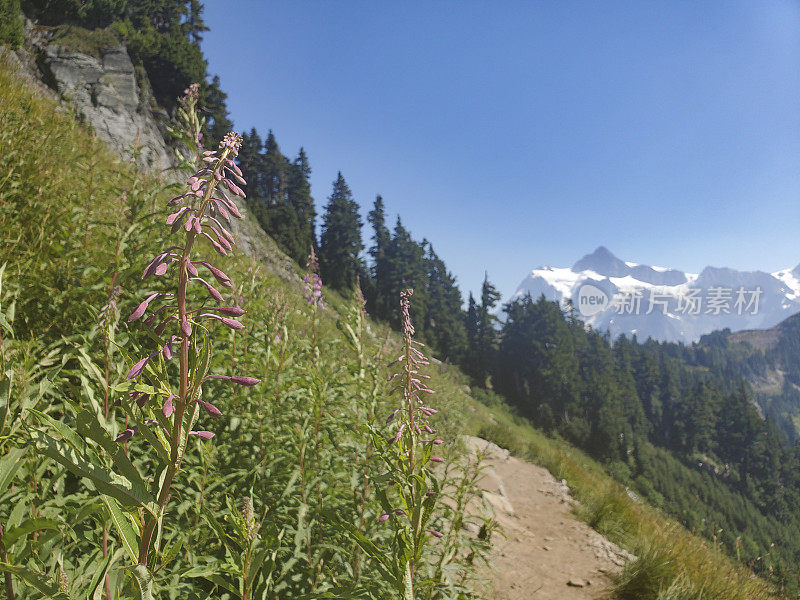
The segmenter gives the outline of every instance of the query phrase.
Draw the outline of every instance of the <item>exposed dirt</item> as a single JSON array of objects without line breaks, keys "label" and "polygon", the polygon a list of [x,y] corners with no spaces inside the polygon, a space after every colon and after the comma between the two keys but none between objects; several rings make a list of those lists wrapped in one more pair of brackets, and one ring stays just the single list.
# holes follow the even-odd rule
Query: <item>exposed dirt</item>
[{"label": "exposed dirt", "polygon": [[484,497],[493,505],[496,518],[505,537],[496,534],[491,568],[486,575],[490,582],[490,590],[486,595],[493,600],[582,600],[607,598],[611,574],[632,557],[575,517],[573,510],[574,501],[565,482],[556,480],[546,469],[513,457],[505,450],[480,438],[468,437],[464,441],[470,449],[487,451],[483,481]]}]

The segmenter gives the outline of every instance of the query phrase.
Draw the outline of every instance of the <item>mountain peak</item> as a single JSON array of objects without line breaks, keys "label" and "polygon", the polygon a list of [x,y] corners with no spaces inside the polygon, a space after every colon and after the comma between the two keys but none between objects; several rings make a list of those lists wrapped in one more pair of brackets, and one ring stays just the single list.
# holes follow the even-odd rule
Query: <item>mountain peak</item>
[{"label": "mountain peak", "polygon": [[629,273],[630,267],[624,262],[618,258],[609,250],[604,246],[600,245],[592,253],[588,254],[583,257],[573,265],[572,270],[575,272],[590,270],[607,277],[623,277]]},{"label": "mountain peak", "polygon": [[[594,251],[584,256],[570,268],[546,267],[532,271],[519,285],[514,297],[544,295],[548,300],[562,302],[569,300],[589,325],[597,329],[611,332],[613,337],[622,334],[667,341],[695,342],[704,334],[727,328],[733,331],[770,328],[791,315],[800,313],[800,266],[771,273],[760,271],[743,271],[722,267],[705,267],[700,274],[687,274],[678,270],[622,261],[604,246],[598,246]],[[598,305],[598,297],[604,306],[598,311],[589,310]]]}]

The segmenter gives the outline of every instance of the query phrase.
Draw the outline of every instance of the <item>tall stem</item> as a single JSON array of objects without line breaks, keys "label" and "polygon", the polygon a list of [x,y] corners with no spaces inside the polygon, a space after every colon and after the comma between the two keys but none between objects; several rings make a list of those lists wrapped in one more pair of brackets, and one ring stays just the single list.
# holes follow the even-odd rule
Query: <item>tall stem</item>
[{"label": "tall stem", "polygon": [[[406,331],[404,337],[405,361],[405,371],[404,396],[407,402],[409,438],[411,439],[408,450],[408,471],[410,476],[408,481],[410,500],[413,504],[415,496],[413,471],[414,469],[414,460],[415,430],[413,396],[413,387],[412,380],[413,362],[411,356],[412,349],[411,338],[411,333]],[[410,560],[409,569],[412,581],[411,590],[411,598],[413,600],[415,593],[413,587],[413,581],[418,544],[416,528],[412,522],[412,534],[413,551]]]},{"label": "tall stem", "polygon": [[[172,482],[180,466],[181,458],[178,454],[183,431],[183,421],[189,397],[189,356],[190,336],[181,330],[180,372],[179,392],[175,410],[171,439],[170,460],[158,498],[158,509],[156,514],[151,514],[143,528],[139,552],[139,563],[146,566],[153,533],[167,503]],[[186,292],[188,281],[188,263],[196,233],[193,228],[188,231],[179,265],[177,295],[178,317],[181,326],[188,318]],[[194,217],[200,222],[207,208],[217,180],[211,178],[200,206]],[[225,149],[222,153],[214,170],[222,167],[229,151]]]},{"label": "tall stem", "polygon": [[[5,592],[7,600],[15,600],[12,577],[10,573],[6,571],[4,574]],[[3,562],[8,563],[8,558],[6,549],[3,543],[3,530],[1,522],[0,525],[0,558]]]}]

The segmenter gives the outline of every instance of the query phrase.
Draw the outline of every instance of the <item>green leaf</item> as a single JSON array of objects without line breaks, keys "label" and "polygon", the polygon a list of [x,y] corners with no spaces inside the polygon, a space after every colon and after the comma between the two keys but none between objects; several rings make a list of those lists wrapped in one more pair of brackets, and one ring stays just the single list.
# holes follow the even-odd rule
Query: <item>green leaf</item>
[{"label": "green leaf", "polygon": [[138,471],[125,453],[123,445],[113,441],[108,433],[100,424],[97,420],[96,416],[85,410],[81,410],[77,417],[77,429],[80,434],[92,440],[102,447],[111,457],[115,467],[129,480],[136,486],[146,489],[146,485],[142,479]]},{"label": "green leaf", "polygon": [[47,518],[30,518],[24,520],[20,525],[9,529],[3,534],[3,543],[8,550],[22,537],[26,536],[32,532],[46,529],[59,530],[59,524],[56,520]]},{"label": "green leaf", "polygon": [[85,371],[92,373],[97,381],[105,388],[107,385],[104,376],[99,368],[91,359],[83,347],[78,347],[77,349],[81,356],[78,357],[78,361],[83,366]]},{"label": "green leaf", "polygon": [[411,570],[411,562],[406,562],[404,574],[404,600],[414,600],[413,580]]},{"label": "green leaf", "polygon": [[132,562],[138,561],[139,542],[139,538],[130,520],[126,515],[118,503],[113,498],[106,496],[100,496],[107,508],[115,528],[119,534],[123,545]]},{"label": "green leaf", "polygon": [[69,595],[61,591],[46,574],[21,566],[0,562],[0,572],[6,572],[14,574],[46,597],[55,600],[71,600]]},{"label": "green leaf", "polygon": [[136,422],[139,428],[138,433],[142,435],[156,452],[157,455],[164,465],[169,465],[171,462],[168,452],[160,438],[159,433],[153,430],[150,426],[145,424],[141,419],[131,413],[130,414]]},{"label": "green leaf", "polygon": [[169,547],[165,551],[162,556],[161,563],[161,567],[165,566],[172,562],[181,550],[183,541],[182,537],[179,535]]},{"label": "green leaf", "polygon": [[115,553],[108,553],[96,570],[88,587],[86,593],[86,600],[102,600],[104,592],[104,582],[112,564],[115,562],[123,551],[122,549],[118,549]]},{"label": "green leaf", "polygon": [[199,566],[190,569],[182,573],[182,578],[203,578],[229,591],[238,597],[241,597],[240,592],[232,585],[217,573],[217,569],[210,566]]},{"label": "green leaf", "polygon": [[3,414],[0,417],[0,435],[3,435],[6,420],[11,408],[11,403],[10,401],[13,373],[9,372],[4,373],[0,372],[0,412]]},{"label": "green leaf", "polygon": [[261,548],[255,555],[249,567],[248,572],[244,575],[249,588],[252,588],[253,583],[261,568],[267,555],[268,548]]},{"label": "green leaf", "polygon": [[76,432],[63,422],[59,421],[44,413],[34,409],[30,409],[30,413],[42,423],[59,434],[61,438],[77,452],[84,452],[86,445],[84,441]]},{"label": "green leaf", "polygon": [[0,495],[9,486],[17,471],[25,462],[21,459],[26,453],[26,449],[16,448],[11,448],[0,460]]},{"label": "green leaf", "polygon": [[153,594],[152,590],[153,586],[153,575],[145,565],[137,564],[127,569],[131,572],[135,579],[139,588],[139,596],[140,600],[153,600]]},{"label": "green leaf", "polygon": [[401,588],[399,578],[392,571],[392,566],[389,559],[384,551],[371,540],[366,537],[356,526],[350,523],[340,521],[335,524],[346,531],[351,536],[367,555],[376,561],[376,566],[385,580],[389,581],[396,588]]},{"label": "green leaf", "polygon": [[157,513],[155,503],[149,492],[141,486],[120,475],[88,461],[81,456],[68,444],[60,440],[55,439],[39,431],[32,431],[31,437],[35,444],[38,451],[56,461],[77,475],[90,479],[101,493],[109,495],[120,501],[123,506],[143,507],[153,514]]}]

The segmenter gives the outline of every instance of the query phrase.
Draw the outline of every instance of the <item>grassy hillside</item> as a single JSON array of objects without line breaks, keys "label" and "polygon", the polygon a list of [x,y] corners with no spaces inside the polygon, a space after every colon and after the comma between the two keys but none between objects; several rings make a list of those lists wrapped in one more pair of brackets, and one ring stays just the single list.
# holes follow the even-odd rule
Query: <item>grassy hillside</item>
[{"label": "grassy hillside", "polygon": [[[89,414],[113,436],[123,432],[132,416],[114,405],[123,395],[117,386],[151,341],[146,332],[126,319],[152,284],[140,280],[142,269],[163,242],[164,202],[171,196],[158,180],[143,176],[113,157],[64,111],[27,89],[0,68],[0,145],[4,166],[0,173],[0,265],[4,265],[0,311],[0,520],[5,537],[0,564],[19,597],[123,597],[137,594],[133,564],[124,532],[141,527],[143,518],[135,511],[119,512],[94,486],[36,450],[31,441],[44,424],[76,426]],[[209,395],[223,416],[201,418],[201,426],[216,433],[212,441],[197,441],[188,452],[158,535],[159,554],[153,593],[162,597],[282,597],[393,597],[379,568],[342,524],[347,523],[387,552],[396,541],[378,518],[384,510],[376,492],[384,470],[375,453],[375,440],[386,434],[385,421],[398,400],[388,394],[387,366],[401,351],[401,340],[383,324],[362,319],[357,302],[324,290],[327,309],[317,312],[303,298],[303,283],[266,239],[252,256],[237,254],[227,264],[237,298],[247,307],[244,335],[213,327],[213,372],[224,375],[246,374],[261,378],[261,384],[247,389],[209,384]],[[778,598],[768,585],[656,511],[634,501],[598,464],[560,440],[543,436],[486,392],[472,398],[466,378],[454,368],[435,362],[428,369],[438,436],[448,442],[440,453],[451,465],[459,462],[458,434],[476,433],[544,466],[574,488],[585,520],[640,558],[626,569],[616,588],[617,598]],[[474,565],[486,546],[455,525],[458,515],[444,502],[434,516],[433,527],[444,535],[425,547],[418,598],[469,598]],[[145,435],[137,435],[125,444],[125,452],[153,485],[158,477]],[[88,440],[75,440],[75,451],[96,452]],[[442,492],[469,487],[467,482],[451,481]],[[95,458],[111,465],[109,456],[97,450]]]}]

